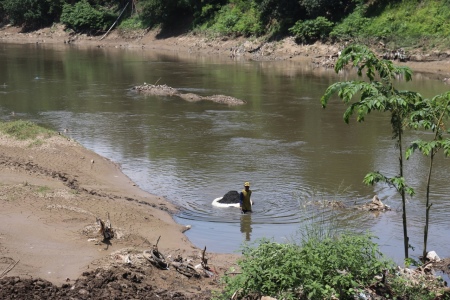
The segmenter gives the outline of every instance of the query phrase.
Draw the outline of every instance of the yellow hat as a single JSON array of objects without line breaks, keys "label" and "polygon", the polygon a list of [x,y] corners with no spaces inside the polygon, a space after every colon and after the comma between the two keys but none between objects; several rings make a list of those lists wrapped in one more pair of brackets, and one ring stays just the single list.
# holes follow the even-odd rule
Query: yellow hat
[{"label": "yellow hat", "polygon": [[249,188],[250,184],[249,182],[245,182],[244,185],[246,188],[248,186]]}]

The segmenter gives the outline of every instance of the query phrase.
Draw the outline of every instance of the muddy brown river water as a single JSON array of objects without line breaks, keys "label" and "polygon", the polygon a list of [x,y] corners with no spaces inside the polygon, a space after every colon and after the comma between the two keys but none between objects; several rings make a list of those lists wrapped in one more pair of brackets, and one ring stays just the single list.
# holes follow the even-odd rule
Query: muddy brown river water
[{"label": "muddy brown river water", "polygon": [[[337,75],[331,70],[314,68],[310,65],[290,62],[256,62],[143,50],[55,48],[51,46],[0,44],[0,116],[2,120],[27,119],[59,131],[66,129],[69,136],[88,148],[120,164],[124,172],[144,190],[163,196],[182,208],[175,218],[177,222],[193,226],[185,235],[200,248],[206,246],[210,252],[237,252],[242,242],[266,237],[281,241],[298,241],[302,230],[313,224],[344,230],[363,232],[369,230],[377,237],[382,251],[400,263],[403,257],[403,242],[400,198],[393,189],[380,185],[368,187],[361,182],[366,173],[379,170],[391,176],[397,175],[397,156],[387,115],[374,114],[367,117],[366,122],[345,124],[341,118],[345,107],[337,98],[325,109],[321,109],[320,98],[327,87],[336,81],[353,78],[352,72]],[[428,248],[443,257],[450,257],[449,196],[449,160],[439,157],[432,183],[432,218]],[[407,181],[416,189],[417,195],[408,200],[409,230],[412,257],[421,254],[424,217],[424,197],[427,160],[416,154],[406,165]],[[246,100],[244,105],[229,106],[211,101],[189,102],[177,97],[141,95],[131,88],[145,83],[167,85],[182,92],[208,96],[220,94]],[[211,202],[231,190],[242,190],[244,181],[250,181],[255,205],[253,215],[241,215],[237,209],[212,207]],[[376,214],[349,209],[331,210],[309,205],[312,201],[341,200],[347,207],[370,201],[375,194],[386,204],[392,207],[392,211]],[[448,90],[448,85],[417,73],[412,84],[398,83],[398,87],[418,91],[428,97]],[[406,132],[406,143],[427,135],[419,132]]]}]

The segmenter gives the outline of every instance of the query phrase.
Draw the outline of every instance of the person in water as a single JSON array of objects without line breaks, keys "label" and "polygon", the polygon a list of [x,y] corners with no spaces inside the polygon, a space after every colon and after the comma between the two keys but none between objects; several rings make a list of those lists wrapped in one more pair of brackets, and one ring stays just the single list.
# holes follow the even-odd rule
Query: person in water
[{"label": "person in water", "polygon": [[240,204],[241,212],[243,213],[252,212],[252,207],[251,200],[250,200],[252,192],[250,189],[250,184],[249,182],[245,182],[244,185],[244,190],[241,191],[240,196]]}]

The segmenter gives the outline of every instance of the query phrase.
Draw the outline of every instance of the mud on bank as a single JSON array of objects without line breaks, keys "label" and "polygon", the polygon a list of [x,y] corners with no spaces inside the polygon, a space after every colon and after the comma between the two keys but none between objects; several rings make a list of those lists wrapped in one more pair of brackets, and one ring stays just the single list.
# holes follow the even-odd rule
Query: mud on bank
[{"label": "mud on bank", "polygon": [[[162,198],[144,192],[122,173],[116,164],[86,149],[66,136],[57,134],[32,140],[19,141],[0,133],[0,201],[2,222],[0,222],[0,299],[18,298],[61,299],[75,297],[82,299],[209,299],[213,290],[220,289],[219,279],[237,259],[236,255],[206,253],[210,266],[214,271],[214,276],[203,276],[199,278],[189,278],[172,268],[165,270],[158,269],[142,256],[143,251],[150,248],[159,240],[158,248],[169,260],[179,257],[195,265],[200,263],[202,251],[191,244],[183,233],[188,227],[175,223],[170,214],[178,209]],[[115,235],[113,239],[104,241],[95,218],[104,219],[109,215]]]}]

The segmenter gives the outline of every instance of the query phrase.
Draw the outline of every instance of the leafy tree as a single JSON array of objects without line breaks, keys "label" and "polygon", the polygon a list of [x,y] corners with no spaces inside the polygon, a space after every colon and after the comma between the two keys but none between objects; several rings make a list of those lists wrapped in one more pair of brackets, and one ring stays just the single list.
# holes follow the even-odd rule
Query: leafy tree
[{"label": "leafy tree", "polygon": [[412,125],[415,128],[423,128],[435,132],[432,141],[417,140],[413,142],[406,152],[406,158],[408,159],[415,150],[419,150],[423,155],[428,156],[430,160],[428,169],[426,189],[426,214],[424,230],[424,236],[423,261],[425,261],[427,254],[427,244],[429,224],[430,211],[432,204],[430,201],[430,188],[434,159],[437,153],[442,149],[446,157],[450,156],[450,138],[444,138],[444,135],[446,129],[444,121],[450,116],[450,91],[436,96],[430,100],[426,99],[422,108],[413,113],[411,117]]},{"label": "leafy tree", "polygon": [[[358,45],[351,45],[343,51],[336,64],[334,71],[338,72],[351,63],[357,68],[357,73],[360,78],[363,74],[363,69],[369,81],[356,80],[336,83],[328,87],[321,99],[322,104],[325,108],[329,100],[335,93],[349,106],[344,114],[344,120],[347,124],[351,116],[356,113],[358,122],[364,121],[366,115],[373,111],[389,112],[393,136],[396,141],[396,147],[398,148],[399,172],[397,176],[390,178],[378,172],[373,172],[366,175],[363,182],[371,185],[382,182],[394,188],[400,193],[402,201],[402,211],[405,259],[408,259],[409,240],[407,229],[406,194],[413,195],[415,190],[405,184],[403,162],[403,130],[406,124],[405,120],[409,117],[412,112],[418,109],[418,105],[422,102],[422,96],[414,92],[397,90],[394,86],[394,81],[398,75],[408,81],[413,77],[410,68],[395,66],[391,61],[380,59],[370,50],[366,46]],[[350,103],[354,97],[360,97],[357,101]]]},{"label": "leafy tree", "polygon": [[[3,6],[4,15],[6,15],[11,24],[18,26],[24,26],[25,29],[35,29],[49,25],[58,20],[63,6],[64,0],[3,0],[0,6]],[[2,9],[0,9],[1,14]]]}]

